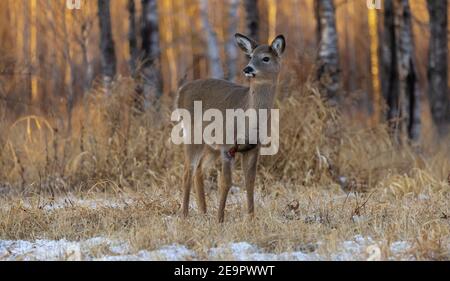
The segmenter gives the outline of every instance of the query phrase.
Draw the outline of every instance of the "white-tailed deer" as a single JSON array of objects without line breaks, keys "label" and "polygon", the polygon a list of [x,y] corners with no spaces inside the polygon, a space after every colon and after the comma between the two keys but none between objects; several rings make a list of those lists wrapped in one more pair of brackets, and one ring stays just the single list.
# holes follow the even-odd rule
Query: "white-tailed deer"
[{"label": "white-tailed deer", "polygon": [[[178,94],[177,108],[187,110],[194,117],[194,101],[201,101],[203,110],[216,109],[222,112],[224,117],[227,109],[256,109],[266,109],[270,111],[273,107],[278,77],[281,65],[281,56],[285,49],[285,38],[281,35],[277,36],[270,45],[259,45],[253,40],[241,34],[235,34],[237,45],[250,57],[250,61],[243,71],[246,77],[250,78],[250,88],[223,80],[213,79],[203,79],[190,82],[181,87]],[[242,164],[247,195],[248,212],[252,215],[254,211],[254,188],[260,144],[259,140],[256,144],[245,143],[241,145],[225,144],[221,145],[195,144],[184,144],[185,160],[183,182],[183,203],[182,208],[184,217],[188,216],[189,206],[189,200],[192,180],[196,188],[198,206],[202,212],[206,213],[206,208],[203,178],[203,169],[210,160],[220,157],[222,164],[220,186],[220,200],[218,212],[219,223],[224,221],[224,212],[227,196],[232,183],[232,161],[236,152],[242,153]]]}]

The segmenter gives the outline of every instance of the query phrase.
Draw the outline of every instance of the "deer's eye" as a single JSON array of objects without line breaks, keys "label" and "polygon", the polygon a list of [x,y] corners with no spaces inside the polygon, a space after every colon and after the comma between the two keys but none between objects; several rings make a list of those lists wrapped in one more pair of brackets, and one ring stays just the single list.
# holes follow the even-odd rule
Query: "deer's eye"
[{"label": "deer's eye", "polygon": [[270,60],[270,58],[269,57],[265,57],[261,60],[263,60],[263,62],[269,62]]}]

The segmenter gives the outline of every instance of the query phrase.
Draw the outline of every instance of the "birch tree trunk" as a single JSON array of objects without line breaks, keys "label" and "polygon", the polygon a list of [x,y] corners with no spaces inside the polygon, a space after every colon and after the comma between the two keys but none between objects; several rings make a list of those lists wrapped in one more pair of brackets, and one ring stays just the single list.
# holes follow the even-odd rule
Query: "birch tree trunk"
[{"label": "birch tree trunk", "polygon": [[237,32],[239,20],[238,17],[238,11],[240,0],[230,0],[230,4],[228,16],[229,15],[228,37],[226,45],[227,61],[227,69],[228,67],[227,80],[234,81],[237,75],[237,66],[238,54],[234,36]]},{"label": "birch tree trunk", "polygon": [[411,13],[408,0],[394,0],[396,43],[396,55],[398,60],[397,69],[399,81],[399,98],[401,123],[400,127],[400,131],[404,136],[404,131],[407,130],[408,135],[411,140],[416,141],[420,138],[420,97],[417,85],[417,78],[414,61],[414,46],[412,30],[412,22]]},{"label": "birch tree trunk", "polygon": [[100,32],[100,41],[101,57],[102,73],[104,80],[106,88],[108,88],[112,80],[116,74],[116,62],[115,47],[112,35],[111,23],[110,10],[110,0],[98,0],[98,12]]},{"label": "birch tree trunk", "polygon": [[130,57],[129,65],[132,76],[135,76],[136,72],[136,67],[138,55],[137,40],[137,36],[136,15],[136,11],[135,0],[128,0],[127,8],[129,13],[128,16],[129,26],[128,37]]},{"label": "birch tree trunk", "polygon": [[244,0],[245,7],[246,13],[246,23],[248,36],[258,42],[259,40],[259,15],[258,0]]},{"label": "birch tree trunk", "polygon": [[209,21],[208,16],[208,0],[200,0],[200,13],[203,24],[203,29],[204,27],[206,37],[208,53],[210,73],[213,78],[219,79],[224,78],[224,74],[221,63],[220,58],[218,45],[217,41],[217,37]]},{"label": "birch tree trunk", "polygon": [[335,16],[335,8],[332,0],[316,0],[315,5],[316,5],[317,27],[320,38],[318,60],[318,67],[317,76],[319,83],[319,87],[325,96],[330,100],[334,102],[338,101],[338,93],[340,86],[338,41]]},{"label": "birch tree trunk", "polygon": [[448,6],[448,2],[446,1],[427,0],[427,5],[430,17],[430,33],[429,58],[428,70],[429,92],[429,97],[432,116],[435,123],[441,136],[448,133],[450,120],[450,102],[448,84],[448,50],[447,29],[448,21],[447,16]]},{"label": "birch tree trunk", "polygon": [[160,66],[160,45],[159,22],[157,0],[142,0],[142,17],[141,28],[143,68],[141,73],[144,83],[144,94],[147,101],[151,98],[158,98],[162,95],[163,91],[162,76],[159,68]]}]

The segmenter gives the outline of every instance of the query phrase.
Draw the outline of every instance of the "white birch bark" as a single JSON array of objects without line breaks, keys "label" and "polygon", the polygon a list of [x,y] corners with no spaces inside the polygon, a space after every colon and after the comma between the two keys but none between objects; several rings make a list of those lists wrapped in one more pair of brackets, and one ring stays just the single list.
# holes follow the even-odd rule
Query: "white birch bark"
[{"label": "white birch bark", "polygon": [[207,52],[209,60],[210,73],[213,78],[221,79],[224,78],[224,72],[221,64],[217,39],[217,37],[209,21],[208,14],[208,0],[200,0],[200,12],[203,25],[206,35],[207,48]]},{"label": "white birch bark", "polygon": [[338,96],[337,96],[340,86],[338,41],[337,34],[335,14],[335,8],[332,0],[316,0],[316,9],[319,37],[320,38],[318,59],[319,65],[318,73],[318,78],[321,89],[326,97],[331,100],[337,100]]},{"label": "white birch bark", "polygon": [[227,65],[228,71],[227,76],[228,80],[234,81],[237,75],[237,67],[238,53],[234,35],[237,33],[238,23],[239,22],[238,17],[238,10],[240,2],[239,0],[230,0],[229,5],[229,14],[228,12],[229,20],[228,33],[228,37],[226,45],[227,61]]}]

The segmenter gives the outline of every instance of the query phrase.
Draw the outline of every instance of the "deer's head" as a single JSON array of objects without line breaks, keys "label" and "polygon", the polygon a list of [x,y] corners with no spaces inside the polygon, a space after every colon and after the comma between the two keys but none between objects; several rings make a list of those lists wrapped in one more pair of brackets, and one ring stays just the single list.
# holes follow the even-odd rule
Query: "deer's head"
[{"label": "deer's head", "polygon": [[283,35],[279,35],[274,39],[270,45],[259,45],[256,41],[241,34],[235,34],[236,41],[238,45],[250,59],[249,63],[243,70],[245,76],[251,78],[251,79],[262,80],[272,79],[277,76],[280,71],[281,65],[281,57],[285,50],[286,42]]}]

